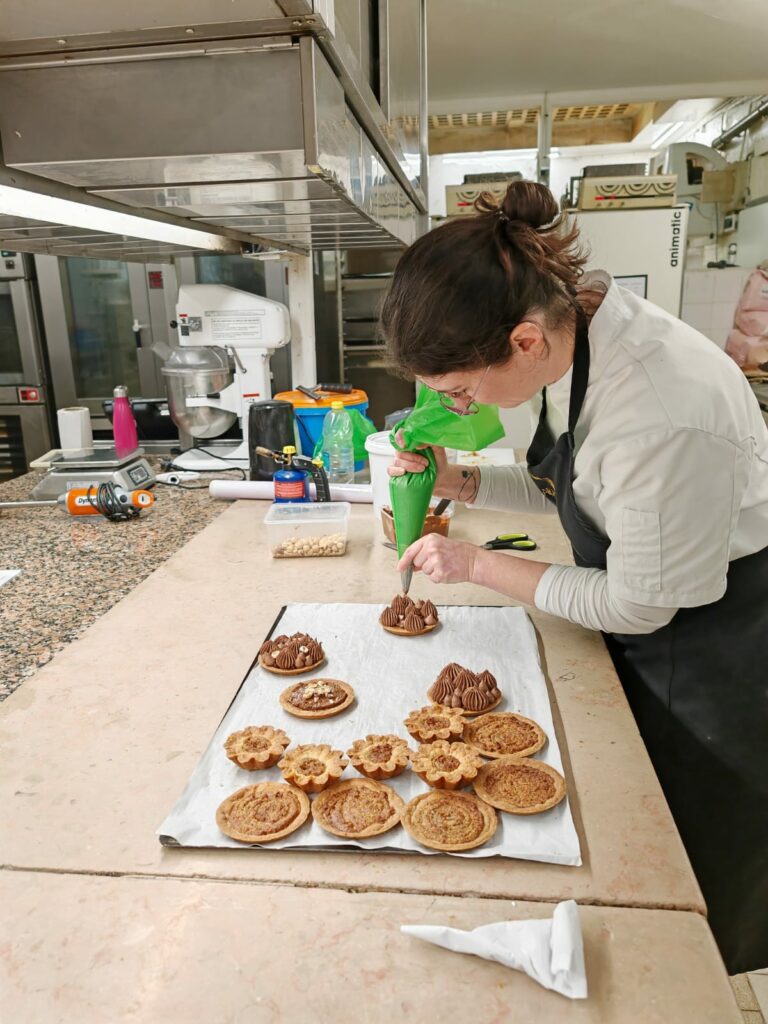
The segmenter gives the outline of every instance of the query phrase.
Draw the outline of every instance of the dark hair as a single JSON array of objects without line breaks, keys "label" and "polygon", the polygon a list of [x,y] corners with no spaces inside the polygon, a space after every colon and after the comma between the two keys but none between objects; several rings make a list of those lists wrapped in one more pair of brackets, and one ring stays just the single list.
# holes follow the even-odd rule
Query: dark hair
[{"label": "dark hair", "polygon": [[426,233],[405,251],[397,265],[380,314],[380,331],[387,343],[389,360],[395,370],[406,376],[438,376],[457,370],[507,362],[510,356],[509,331],[532,310],[541,310],[550,326],[558,326],[573,314],[575,287],[586,259],[578,244],[578,230],[574,225],[568,231],[552,193],[543,185],[528,181],[511,182],[500,206],[485,192],[475,202],[476,215],[454,219]]}]

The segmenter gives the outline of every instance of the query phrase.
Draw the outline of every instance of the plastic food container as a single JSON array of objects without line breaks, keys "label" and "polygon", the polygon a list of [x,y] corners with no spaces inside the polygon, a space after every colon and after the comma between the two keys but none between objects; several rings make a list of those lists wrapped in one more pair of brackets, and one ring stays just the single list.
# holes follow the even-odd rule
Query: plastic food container
[{"label": "plastic food container", "polygon": [[264,520],[272,556],[276,558],[325,557],[343,555],[346,551],[348,528],[351,505],[347,502],[317,502],[296,504],[272,504]]},{"label": "plastic food container", "polygon": [[[438,533],[444,536],[448,536],[451,520],[454,514],[453,503],[449,504],[441,515],[437,516],[433,514],[433,510],[438,501],[433,499],[430,504],[430,509],[425,521],[422,536],[432,533]],[[386,506],[381,509],[381,520],[384,533],[388,541],[396,543],[394,524],[391,508]]]}]

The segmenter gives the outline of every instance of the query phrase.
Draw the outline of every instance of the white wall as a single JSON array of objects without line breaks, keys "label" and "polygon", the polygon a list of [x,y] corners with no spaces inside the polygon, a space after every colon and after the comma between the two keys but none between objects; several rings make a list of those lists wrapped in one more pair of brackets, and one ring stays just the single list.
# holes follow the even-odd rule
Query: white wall
[{"label": "white wall", "polygon": [[740,266],[754,268],[763,261],[768,259],[768,201],[755,206],[746,208],[740,211],[738,226],[734,236],[726,236],[729,240],[733,237],[737,245],[736,259]]},{"label": "white wall", "polygon": [[687,270],[684,275],[681,319],[723,348],[733,323],[735,310],[745,282],[751,272],[747,266],[721,269]]}]

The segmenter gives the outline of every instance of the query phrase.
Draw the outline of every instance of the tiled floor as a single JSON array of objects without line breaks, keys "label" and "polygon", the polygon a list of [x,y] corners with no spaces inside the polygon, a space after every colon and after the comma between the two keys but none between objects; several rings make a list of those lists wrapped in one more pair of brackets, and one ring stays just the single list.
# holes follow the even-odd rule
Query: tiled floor
[{"label": "tiled floor", "polygon": [[765,1024],[768,1019],[768,968],[758,972],[738,975],[731,977],[731,982],[738,1005],[741,1010],[745,1024]]}]

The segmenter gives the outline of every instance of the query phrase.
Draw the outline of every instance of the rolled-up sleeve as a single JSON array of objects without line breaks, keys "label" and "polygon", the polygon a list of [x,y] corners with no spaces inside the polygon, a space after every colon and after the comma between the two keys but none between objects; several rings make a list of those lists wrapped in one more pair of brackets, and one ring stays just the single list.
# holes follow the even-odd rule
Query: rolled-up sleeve
[{"label": "rolled-up sleeve", "polygon": [[749,476],[751,452],[748,445],[741,446],[700,430],[670,428],[609,449],[601,464],[599,506],[605,518],[605,529],[610,542],[605,570],[556,565],[546,570],[537,587],[534,604],[543,610],[594,629],[623,633],[650,633],[669,622],[678,609],[716,602],[726,590],[731,538]]},{"label": "rolled-up sleeve", "polygon": [[503,511],[547,513],[556,513],[556,507],[542,493],[531,478],[526,466],[522,465],[485,467],[480,470],[480,482],[477,494],[471,503],[467,503],[467,507],[475,507]]}]

